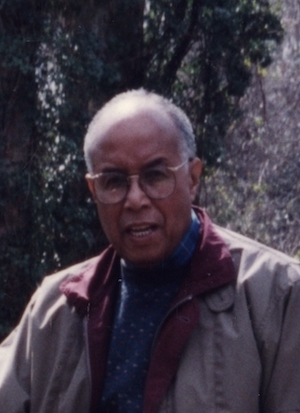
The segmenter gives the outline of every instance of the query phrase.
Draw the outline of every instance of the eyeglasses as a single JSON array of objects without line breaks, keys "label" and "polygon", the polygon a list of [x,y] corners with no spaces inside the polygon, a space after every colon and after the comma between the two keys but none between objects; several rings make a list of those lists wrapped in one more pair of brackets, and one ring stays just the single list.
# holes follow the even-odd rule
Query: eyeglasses
[{"label": "eyeglasses", "polygon": [[122,172],[104,172],[93,175],[87,174],[86,177],[94,182],[94,188],[95,194],[99,201],[105,204],[115,204],[123,201],[126,197],[131,185],[131,181],[133,178],[137,179],[140,187],[147,196],[152,199],[162,199],[166,198],[172,194],[175,188],[176,184],[175,172],[184,166],[184,165],[191,160],[186,160],[180,165],[173,167],[169,167],[162,164],[144,169],[140,174],[128,175]]}]

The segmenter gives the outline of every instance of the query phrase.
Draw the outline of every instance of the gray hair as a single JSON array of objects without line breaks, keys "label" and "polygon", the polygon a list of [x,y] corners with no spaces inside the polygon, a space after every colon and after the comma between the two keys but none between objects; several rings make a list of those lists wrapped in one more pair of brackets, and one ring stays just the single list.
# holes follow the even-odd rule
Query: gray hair
[{"label": "gray hair", "polygon": [[95,136],[92,131],[96,125],[100,124],[102,116],[112,110],[114,106],[124,101],[129,100],[136,99],[140,100],[140,106],[151,104],[161,108],[170,118],[179,132],[179,136],[181,141],[181,149],[184,155],[192,158],[196,156],[196,146],[195,137],[191,123],[189,119],[182,109],[175,105],[171,100],[167,99],[160,95],[141,88],[142,89],[132,90],[118,94],[105,104],[96,114],[89,125],[84,141],[84,151],[85,159],[88,171],[92,172],[92,167],[89,150],[95,138]]}]

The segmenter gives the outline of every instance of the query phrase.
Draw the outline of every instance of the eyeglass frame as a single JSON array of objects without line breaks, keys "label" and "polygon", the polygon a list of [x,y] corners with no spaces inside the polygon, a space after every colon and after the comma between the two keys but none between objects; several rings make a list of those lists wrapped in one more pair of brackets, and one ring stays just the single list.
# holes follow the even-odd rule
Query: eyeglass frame
[{"label": "eyeglass frame", "polygon": [[[164,197],[158,198],[152,197],[147,194],[142,187],[139,182],[140,173],[138,174],[134,174],[128,175],[124,174],[126,176],[127,184],[128,182],[127,190],[124,195],[119,201],[110,203],[111,202],[105,202],[100,199],[95,190],[95,195],[98,201],[106,205],[114,205],[119,203],[123,201],[127,196],[131,186],[131,182],[132,178],[137,178],[137,180],[139,187],[145,194],[145,195],[151,199],[165,199],[169,197],[174,192],[176,185],[176,177],[175,173],[174,176],[175,182],[174,187],[171,193]],[[192,162],[193,158],[189,158],[179,165],[173,167],[169,166],[165,166],[166,168],[167,169],[174,173],[176,172],[188,162]],[[89,173],[88,172],[85,176],[87,180],[91,180],[93,182],[98,178],[103,175],[107,173],[108,172],[100,172],[100,173],[93,175]]]}]

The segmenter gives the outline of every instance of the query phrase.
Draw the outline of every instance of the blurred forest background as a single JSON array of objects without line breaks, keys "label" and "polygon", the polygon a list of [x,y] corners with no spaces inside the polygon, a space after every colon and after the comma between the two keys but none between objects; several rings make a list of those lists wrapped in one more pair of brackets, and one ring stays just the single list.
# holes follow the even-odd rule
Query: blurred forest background
[{"label": "blurred forest background", "polygon": [[300,5],[298,0],[270,1],[258,0],[122,0],[0,0],[0,336],[4,337],[17,322],[30,296],[44,275],[97,254],[106,243],[84,181],[85,169],[82,150],[82,144],[87,124],[97,109],[116,93],[141,86],[171,98],[188,113],[195,127],[199,155],[205,160],[205,172],[199,200],[217,223],[240,232],[296,257],[300,257],[300,152],[299,147],[300,115]]}]

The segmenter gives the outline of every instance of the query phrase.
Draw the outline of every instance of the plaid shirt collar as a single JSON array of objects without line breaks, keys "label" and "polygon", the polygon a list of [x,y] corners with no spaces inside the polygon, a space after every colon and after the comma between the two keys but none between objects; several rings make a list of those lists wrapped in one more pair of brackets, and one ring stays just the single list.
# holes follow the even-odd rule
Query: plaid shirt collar
[{"label": "plaid shirt collar", "polygon": [[179,266],[186,264],[191,258],[193,254],[196,247],[199,236],[201,225],[200,221],[195,213],[192,209],[191,214],[191,222],[189,228],[179,244],[171,256],[169,260],[167,260],[168,264]]}]

